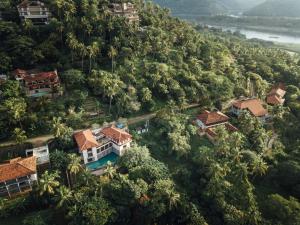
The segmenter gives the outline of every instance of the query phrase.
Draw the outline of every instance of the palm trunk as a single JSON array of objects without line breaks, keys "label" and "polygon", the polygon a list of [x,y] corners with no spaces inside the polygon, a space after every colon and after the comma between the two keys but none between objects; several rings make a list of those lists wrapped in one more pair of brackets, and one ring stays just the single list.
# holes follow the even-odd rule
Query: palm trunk
[{"label": "palm trunk", "polygon": [[82,54],[81,60],[81,62],[82,72],[84,68],[84,56]]},{"label": "palm trunk", "polygon": [[89,58],[89,73],[91,73],[92,62],[91,55]]},{"label": "palm trunk", "polygon": [[109,105],[109,115],[111,110],[112,97],[111,95]]},{"label": "palm trunk", "polygon": [[69,175],[67,169],[66,172],[67,180],[69,188],[71,188],[70,180]]}]

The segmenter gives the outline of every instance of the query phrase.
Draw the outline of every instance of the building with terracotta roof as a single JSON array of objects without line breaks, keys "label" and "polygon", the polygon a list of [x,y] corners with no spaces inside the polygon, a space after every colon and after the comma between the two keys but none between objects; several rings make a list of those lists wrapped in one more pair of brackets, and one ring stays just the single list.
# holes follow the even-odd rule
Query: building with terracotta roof
[{"label": "building with terracotta roof", "polygon": [[115,3],[111,4],[111,11],[112,15],[116,16],[125,17],[128,21],[130,24],[139,23],[139,16],[137,11],[135,8],[134,4],[133,4],[129,2],[127,3]]},{"label": "building with terracotta roof", "polygon": [[268,94],[266,99],[268,104],[273,105],[283,105],[285,101],[284,97],[286,93],[284,85],[280,84],[282,85],[278,85],[274,86]]},{"label": "building with terracotta roof", "polygon": [[234,102],[231,108],[231,113],[232,113],[237,116],[239,116],[242,112],[246,110],[248,111],[254,116],[258,118],[263,121],[268,117],[268,113],[267,109],[264,108],[263,103],[262,101],[256,98],[251,98],[253,99],[244,99],[238,100]]},{"label": "building with terracotta roof", "polygon": [[51,16],[51,14],[48,9],[43,2],[39,1],[31,0],[25,0],[21,2],[17,7],[19,14],[20,19],[23,20],[31,20],[33,24],[39,25],[40,24],[48,24]]},{"label": "building with terracotta roof", "polygon": [[111,126],[113,127],[107,127],[94,130],[85,130],[74,134],[75,140],[78,146],[79,153],[81,153],[84,163],[86,164],[97,161],[107,156],[112,153],[113,153],[121,157],[128,148],[129,148],[132,141],[132,136],[124,130]]},{"label": "building with terracotta roof", "polygon": [[57,90],[60,86],[60,80],[58,76],[57,71],[43,72],[20,70],[22,69],[16,69],[16,70],[12,72],[12,73],[16,80],[18,80],[23,88],[27,96],[31,97],[52,96],[53,93],[58,91]]},{"label": "building with terracotta roof", "polygon": [[231,132],[237,131],[238,129],[232,125],[229,121],[229,117],[222,113],[223,112],[217,111],[211,112],[207,110],[204,111],[204,112],[197,116],[196,120],[195,121],[196,124],[199,128],[198,133],[201,135],[206,135],[210,140],[214,140],[215,139],[217,135],[215,131],[216,128],[220,126],[225,126],[226,129]]},{"label": "building with terracotta roof", "polygon": [[7,196],[11,196],[20,193],[32,190],[32,186],[37,180],[36,157],[32,156],[33,157],[23,158],[19,157],[8,161],[3,164],[0,164],[0,197]]}]

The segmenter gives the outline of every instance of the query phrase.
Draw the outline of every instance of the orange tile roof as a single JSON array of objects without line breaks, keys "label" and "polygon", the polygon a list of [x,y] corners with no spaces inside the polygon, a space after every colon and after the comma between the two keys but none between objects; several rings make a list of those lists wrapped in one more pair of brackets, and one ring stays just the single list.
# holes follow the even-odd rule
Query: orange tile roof
[{"label": "orange tile roof", "polygon": [[267,96],[267,103],[271,105],[279,105],[284,103],[285,101],[285,99],[280,97],[275,94]]},{"label": "orange tile roof", "polygon": [[[212,127],[208,128],[204,130],[206,133],[208,135],[213,138],[215,138],[217,136],[217,132],[216,134],[215,129],[217,127]],[[232,132],[238,131],[238,129],[236,127],[229,123],[225,123],[225,127],[227,131]]]},{"label": "orange tile roof", "polygon": [[11,160],[6,163],[0,165],[0,182],[11,180],[25,176],[35,174],[36,172],[36,159],[35,155],[27,158],[20,158],[22,157],[16,158]]},{"label": "orange tile roof", "polygon": [[272,89],[269,93],[268,95],[274,95],[274,94],[280,97],[284,97],[284,96],[286,93],[286,91],[278,87],[276,88],[272,88]]},{"label": "orange tile roof", "polygon": [[215,124],[226,122],[229,120],[229,117],[224,114],[221,112],[220,111],[216,112],[211,112],[206,110],[201,114],[196,117],[203,122],[206,126],[210,125]]},{"label": "orange tile roof", "polygon": [[111,139],[118,144],[124,144],[122,143],[130,141],[132,140],[132,136],[128,133],[122,130],[115,127],[105,127],[107,128],[103,128],[101,131],[102,134]]},{"label": "orange tile roof", "polygon": [[35,70],[28,71],[19,69],[17,69],[13,71],[13,75],[18,78],[21,78],[28,82],[40,80],[51,79],[58,79],[58,75],[56,69],[55,71],[43,72],[38,72]]},{"label": "orange tile roof", "polygon": [[285,87],[281,85],[282,86],[278,85],[276,87],[275,85],[269,93],[267,97],[267,103],[272,105],[276,105],[283,104],[285,100],[283,97],[285,96],[286,92],[284,89]]},{"label": "orange tile roof", "polygon": [[91,130],[86,130],[74,134],[74,137],[76,141],[80,151],[86,150],[94,147],[98,147],[99,145],[93,134]]},{"label": "orange tile roof", "polygon": [[239,100],[233,103],[234,106],[239,109],[246,109],[250,111],[253,115],[258,117],[263,116],[264,116],[269,112],[263,107],[263,103],[258,99],[247,99],[245,100]]}]

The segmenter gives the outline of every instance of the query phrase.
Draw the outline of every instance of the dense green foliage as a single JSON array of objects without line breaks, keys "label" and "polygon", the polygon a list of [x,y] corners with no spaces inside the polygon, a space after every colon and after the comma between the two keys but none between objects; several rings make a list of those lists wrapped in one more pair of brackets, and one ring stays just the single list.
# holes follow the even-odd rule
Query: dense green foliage
[{"label": "dense green foliage", "polygon": [[[240,36],[192,26],[170,16],[168,12],[150,3],[135,2],[141,19],[139,26],[129,24],[124,18],[111,16],[108,12],[108,0],[48,0],[53,16],[49,25],[39,26],[20,22],[12,5],[8,5],[9,12],[0,23],[0,37],[2,42],[0,48],[1,73],[8,73],[13,69],[20,67],[27,69],[37,67],[44,70],[58,69],[64,88],[64,95],[54,100],[45,98],[29,99],[22,92],[19,83],[12,79],[0,86],[1,93],[0,106],[0,132],[15,139],[18,144],[22,144],[28,136],[51,132],[55,139],[55,147],[72,152],[73,145],[71,136],[73,129],[82,128],[85,120],[84,104],[89,96],[97,99],[97,103],[105,106],[105,113],[110,116],[127,116],[139,113],[159,110],[149,133],[135,139],[142,145],[133,147],[117,162],[117,169],[110,165],[106,168],[104,176],[96,177],[83,168],[78,157],[65,151],[51,151],[51,169],[40,175],[38,187],[28,196],[11,201],[0,199],[0,218],[33,212],[24,218],[23,224],[183,224],[218,225],[299,224],[300,174],[300,64],[299,57],[281,50],[265,48],[263,43],[249,42]],[[230,135],[222,127],[217,131],[218,140],[214,146],[201,141],[189,116],[183,109],[189,104],[199,102],[201,109],[223,109],[228,101],[240,96],[256,96],[264,100],[271,86],[279,82],[284,82],[287,88],[285,107],[268,107],[274,118],[272,122],[264,125],[247,112],[232,121],[240,130]],[[50,211],[48,219],[42,216],[45,209]]]}]

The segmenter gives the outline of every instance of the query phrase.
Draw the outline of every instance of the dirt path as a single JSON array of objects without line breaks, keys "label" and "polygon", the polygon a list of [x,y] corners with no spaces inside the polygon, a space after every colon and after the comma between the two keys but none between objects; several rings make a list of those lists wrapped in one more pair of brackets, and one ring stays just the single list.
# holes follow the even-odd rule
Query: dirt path
[{"label": "dirt path", "polygon": [[[144,121],[149,120],[155,117],[157,112],[153,113],[145,114],[144,115],[138,116],[132,118],[128,118],[128,124],[130,125],[138,123]],[[35,137],[30,138],[25,141],[34,144],[40,143],[44,143],[55,137],[51,134],[47,134],[49,135],[43,135]],[[14,140],[9,141],[1,142],[0,143],[0,147],[8,146],[16,144]],[[199,106],[199,104],[191,104],[184,108],[187,109],[194,108]],[[83,129],[78,129],[80,130],[76,130],[73,132],[78,132],[82,130]]]}]

